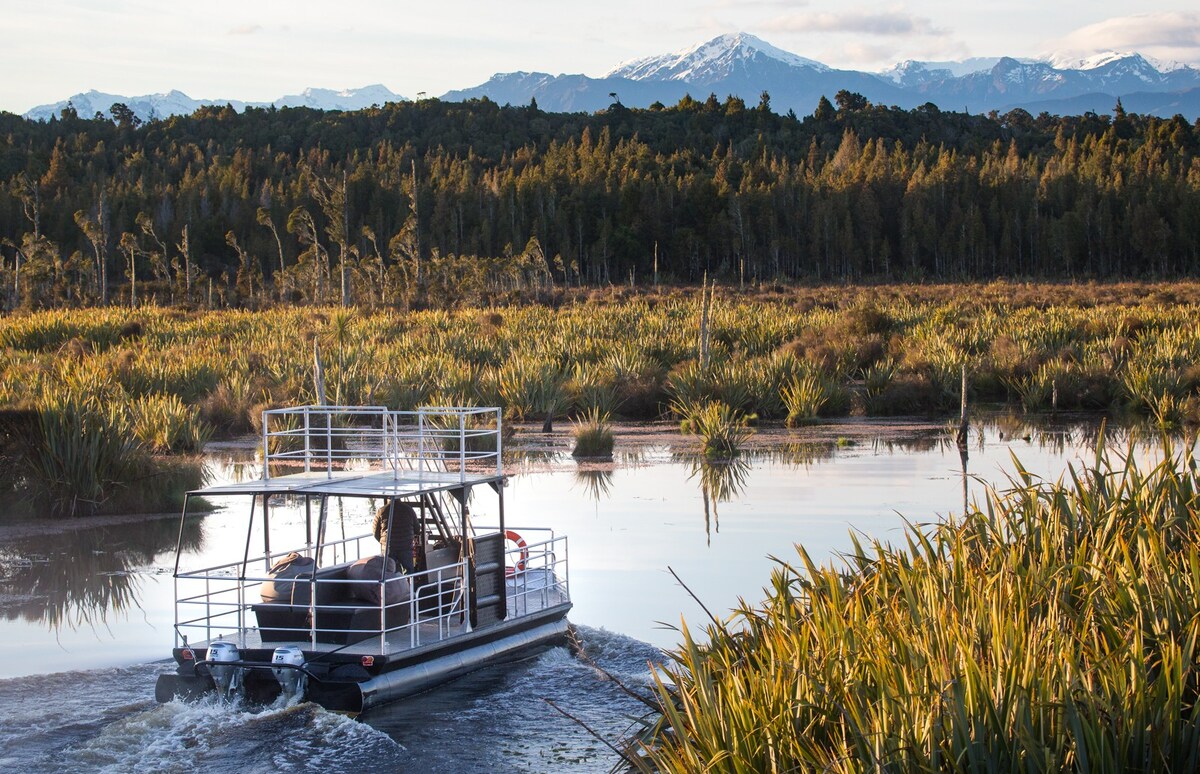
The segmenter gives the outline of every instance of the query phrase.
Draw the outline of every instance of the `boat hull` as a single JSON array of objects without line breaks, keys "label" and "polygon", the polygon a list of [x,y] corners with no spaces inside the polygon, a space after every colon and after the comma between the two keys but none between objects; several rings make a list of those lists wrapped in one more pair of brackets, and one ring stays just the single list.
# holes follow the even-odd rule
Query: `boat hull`
[{"label": "boat hull", "polygon": [[[566,643],[570,627],[566,617],[571,605],[567,603],[519,618],[506,620],[398,657],[393,656],[374,669],[352,664],[344,664],[309,682],[304,698],[333,711],[355,714],[426,691],[438,685],[487,666],[522,659],[539,650]],[[160,675],[156,687],[156,699],[161,702],[177,699],[192,700],[216,691],[212,678],[201,670],[184,665],[177,672]],[[249,652],[244,662],[246,698],[255,703],[270,703],[279,696],[279,688],[269,670],[269,652],[264,658]]]}]

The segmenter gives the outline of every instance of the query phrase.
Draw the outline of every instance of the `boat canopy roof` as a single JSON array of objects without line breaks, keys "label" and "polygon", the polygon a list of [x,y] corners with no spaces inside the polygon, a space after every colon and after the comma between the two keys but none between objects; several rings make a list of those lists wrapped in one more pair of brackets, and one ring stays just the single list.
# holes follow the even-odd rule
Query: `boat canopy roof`
[{"label": "boat canopy roof", "polygon": [[503,480],[501,410],[496,408],[462,407],[429,407],[411,411],[395,411],[379,406],[304,406],[263,411],[262,429],[262,475],[261,479],[220,484],[188,492],[200,496],[292,494],[296,495],[401,498],[468,488],[485,483],[498,487]]},{"label": "boat canopy roof", "polygon": [[496,474],[462,474],[456,472],[412,471],[395,475],[391,472],[351,471],[332,475],[321,472],[300,473],[257,480],[221,484],[194,490],[188,494],[203,496],[292,494],[297,495],[358,497],[406,498],[426,494],[468,488],[481,484],[498,484],[505,476]]}]

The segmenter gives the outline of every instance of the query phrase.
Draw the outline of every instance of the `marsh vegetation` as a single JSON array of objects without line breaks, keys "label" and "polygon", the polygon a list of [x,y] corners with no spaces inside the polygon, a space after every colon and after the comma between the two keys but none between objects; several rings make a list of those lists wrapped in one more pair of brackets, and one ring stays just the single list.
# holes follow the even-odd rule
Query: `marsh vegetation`
[{"label": "marsh vegetation", "polygon": [[4,407],[4,489],[29,491],[51,513],[79,513],[115,507],[112,492],[145,471],[144,458],[193,454],[207,439],[255,431],[262,408],[315,401],[312,374],[314,340],[323,354],[330,401],[343,404],[377,404],[404,409],[430,404],[501,405],[511,418],[537,421],[548,431],[556,419],[677,419],[686,431],[697,431],[709,457],[728,459],[755,424],[781,422],[796,425],[831,416],[949,415],[960,405],[962,367],[968,368],[971,404],[1007,403],[1027,411],[1130,412],[1170,430],[1200,418],[1200,287],[1193,284],[1043,285],[992,283],[987,285],[769,288],[748,295],[721,289],[705,315],[705,358],[700,358],[701,305],[695,290],[631,293],[621,288],[578,294],[560,305],[398,312],[345,309],[195,312],[166,308],[59,310],[0,317],[0,407]]}]

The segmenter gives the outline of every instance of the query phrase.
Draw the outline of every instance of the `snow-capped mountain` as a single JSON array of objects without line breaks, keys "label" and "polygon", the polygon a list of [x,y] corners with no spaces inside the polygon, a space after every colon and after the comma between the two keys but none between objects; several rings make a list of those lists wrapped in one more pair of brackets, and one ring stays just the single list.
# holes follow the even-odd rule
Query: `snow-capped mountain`
[{"label": "snow-capped mountain", "polygon": [[[1136,53],[1107,52],[1089,57],[1050,55],[1040,58],[978,57],[960,61],[906,61],[880,73],[840,70],[781,49],[743,32],[719,36],[706,42],[668,54],[640,58],[618,65],[599,78],[541,73],[501,73],[477,87],[450,92],[443,97],[452,100],[487,97],[501,103],[524,104],[535,98],[542,109],[556,111],[602,110],[616,100],[629,107],[645,107],[656,101],[673,105],[684,92],[701,101],[711,92],[720,99],[733,94],[753,105],[764,90],[770,94],[772,109],[806,114],[812,112],[821,96],[831,99],[842,89],[861,94],[872,102],[911,108],[931,101],[947,110],[990,111],[1037,103],[1057,104],[1088,95],[1087,105],[1108,102],[1110,108],[1122,94],[1189,91],[1200,87],[1200,71],[1187,65],[1163,69]],[[1199,94],[1162,100],[1143,100],[1163,111],[1177,105],[1190,115],[1189,105],[1200,100]]]},{"label": "snow-capped mountain", "polygon": [[719,36],[709,41],[665,55],[646,57],[623,63],[605,74],[605,78],[624,78],[633,80],[682,81],[697,84],[714,83],[727,79],[740,69],[748,71],[763,64],[765,60],[772,60],[791,68],[811,69],[819,72],[830,71],[829,67],[819,62],[785,51],[745,32]]},{"label": "snow-capped mountain", "polygon": [[497,73],[482,86],[448,92],[440,98],[447,101],[461,101],[474,98],[486,97],[500,104],[526,105],[535,99],[540,109],[556,112],[593,112],[607,108],[613,104],[614,98],[626,105],[644,107],[658,101],[668,104],[677,103],[689,90],[688,84],[683,82],[640,81],[623,78],[593,78],[579,74],[564,74],[556,75],[538,72]]},{"label": "snow-capped mountain", "polygon": [[290,95],[279,98],[272,103],[276,108],[289,107],[306,107],[323,110],[353,111],[376,105],[383,105],[389,102],[403,102],[405,98],[391,91],[381,84],[372,84],[361,88],[336,91],[330,89],[310,88],[297,95]]},{"label": "snow-capped mountain", "polygon": [[1055,68],[1062,70],[1092,70],[1128,57],[1137,56],[1132,52],[1119,52],[1108,50],[1082,56],[1075,52],[1055,52],[1039,58]]},{"label": "snow-capped mountain", "polygon": [[[142,121],[174,115],[189,115],[202,106],[214,103],[210,101],[194,99],[179,91],[175,90],[163,93],[137,96],[132,97],[91,90],[54,103],[35,107],[24,114],[27,119],[46,120],[59,115],[69,104],[80,117],[92,118],[97,113],[108,117],[111,106],[116,103],[126,104]],[[245,102],[230,101],[236,110],[244,109]]]},{"label": "snow-capped mountain", "polygon": [[[932,81],[942,81],[981,72],[989,72],[1003,57],[973,57],[959,61],[930,61],[906,60],[878,73],[883,77],[899,85],[907,87],[916,87]],[[1017,59],[1024,64],[1036,61],[1032,59]]]},{"label": "snow-capped mountain", "polygon": [[[1032,112],[1064,110],[1076,105],[1108,105],[1109,111],[1120,96],[1127,109],[1134,110],[1126,96],[1156,115],[1200,116],[1200,69],[1188,64],[1161,64],[1132,52],[1103,52],[1087,55],[1050,54],[1040,58],[980,57],[959,61],[904,61],[880,73],[841,70],[781,49],[747,33],[733,33],[668,54],[640,58],[620,64],[601,77],[537,72],[498,73],[479,86],[447,92],[441,99],[455,101],[485,97],[502,104],[526,105],[533,99],[546,111],[599,111],[617,102],[628,107],[647,107],[657,102],[672,106],[686,94],[702,101],[711,94],[721,101],[731,94],[754,106],[767,91],[773,111],[811,114],[822,96],[832,101],[840,90],[855,92],[875,103],[910,108],[930,102],[946,110],[991,111],[1024,107]],[[326,110],[354,110],[404,99],[379,84],[345,91],[311,89],[267,103],[247,103],[225,100],[194,100],[178,91],[135,97],[89,92],[29,111],[25,117],[44,120],[58,115],[69,101],[81,116],[107,115],[112,104],[124,102],[142,119],[192,113],[201,105],[230,104],[238,111],[248,106],[303,106]]]},{"label": "snow-capped mountain", "polygon": [[113,104],[121,103],[127,106],[143,121],[175,115],[189,115],[204,106],[228,104],[240,112],[247,107],[307,107],[316,109],[349,111],[406,99],[378,83],[356,89],[335,90],[310,88],[296,95],[288,95],[271,102],[247,102],[235,100],[194,99],[177,90],[162,93],[130,97],[91,90],[54,103],[35,107],[25,113],[24,117],[34,120],[46,120],[58,116],[69,104],[80,116],[90,118],[98,113],[107,117]]},{"label": "snow-capped mountain", "polygon": [[[1054,54],[1035,59],[1001,58],[977,58],[960,62],[903,62],[881,73],[906,91],[947,108],[977,111],[1002,110],[1025,106],[1039,110],[1052,106],[1076,104],[1071,101],[1084,97],[1089,110],[1098,104],[1106,104],[1105,112],[1111,110],[1117,98],[1123,95],[1184,92],[1200,87],[1200,71],[1186,65],[1163,69],[1136,53],[1104,52],[1086,57]],[[1195,96],[1163,100],[1138,97],[1138,101],[1160,112],[1175,106],[1183,106],[1186,114],[1193,113],[1185,106],[1197,100]]]},{"label": "snow-capped mountain", "polygon": [[710,93],[721,99],[734,94],[754,106],[764,91],[770,95],[772,108],[783,113],[790,109],[802,114],[811,112],[823,94],[831,98],[842,89],[861,93],[874,101],[897,105],[904,101],[904,92],[893,83],[870,73],[834,69],[824,64],[779,49],[751,35],[742,33],[723,35],[696,46],[660,56],[642,58],[621,64],[600,78],[577,75],[518,74],[528,83],[528,91],[514,91],[514,74],[498,74],[480,86],[446,93],[445,100],[486,97],[502,103],[525,104],[535,97],[542,110],[600,110],[612,105],[614,93],[621,104],[632,107],[646,107],[653,103],[675,104],[685,93],[703,101]]}]

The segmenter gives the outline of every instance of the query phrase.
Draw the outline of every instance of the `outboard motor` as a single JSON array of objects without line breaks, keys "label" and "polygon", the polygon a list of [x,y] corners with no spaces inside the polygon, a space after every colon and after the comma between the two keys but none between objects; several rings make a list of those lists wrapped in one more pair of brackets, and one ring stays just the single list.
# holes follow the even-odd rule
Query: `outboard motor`
[{"label": "outboard motor", "polygon": [[[289,703],[295,698],[303,695],[306,688],[307,676],[304,672],[297,668],[277,667],[272,669],[272,673],[279,684],[285,701]],[[305,663],[303,651],[299,647],[292,645],[278,647],[273,651],[272,664],[287,664],[297,667],[303,667]]]},{"label": "outboard motor", "polygon": [[231,664],[240,660],[240,654],[238,648],[231,642],[218,641],[211,644],[208,649],[209,670],[219,694],[224,697],[231,693],[240,691],[242,684],[242,668]]}]

